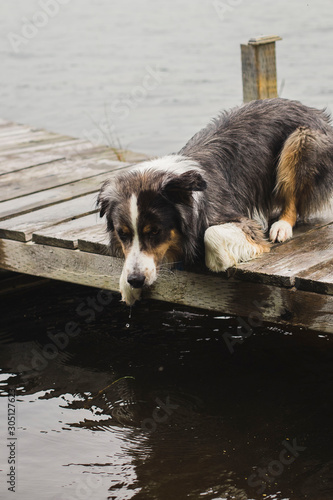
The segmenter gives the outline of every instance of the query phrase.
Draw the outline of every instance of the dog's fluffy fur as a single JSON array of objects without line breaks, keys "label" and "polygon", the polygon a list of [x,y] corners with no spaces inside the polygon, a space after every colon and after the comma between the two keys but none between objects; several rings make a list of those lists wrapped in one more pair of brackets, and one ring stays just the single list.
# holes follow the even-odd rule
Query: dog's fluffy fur
[{"label": "dog's fluffy fur", "polygon": [[292,237],[292,230],[298,216],[302,217],[319,210],[329,201],[333,191],[333,133],[329,117],[325,112],[304,106],[299,102],[276,98],[252,102],[223,113],[191,139],[179,153],[141,163],[129,172],[119,174],[104,183],[99,194],[100,216],[106,214],[112,254],[126,257],[120,283],[122,298],[128,304],[132,304],[140,297],[141,287],[153,284],[162,263],[182,261],[186,264],[202,259],[210,270],[217,272],[269,251],[269,242],[264,238],[271,215],[278,209],[279,219],[270,227],[269,236],[271,241],[283,242]]}]

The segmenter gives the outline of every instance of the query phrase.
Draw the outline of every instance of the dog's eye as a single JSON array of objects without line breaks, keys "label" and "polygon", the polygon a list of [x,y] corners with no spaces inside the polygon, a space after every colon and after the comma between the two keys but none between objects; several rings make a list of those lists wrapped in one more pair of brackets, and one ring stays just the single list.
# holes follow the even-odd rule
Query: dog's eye
[{"label": "dog's eye", "polygon": [[117,233],[119,237],[122,241],[126,241],[130,238],[130,234],[129,231],[125,231],[121,228],[118,228],[117,231]]},{"label": "dog's eye", "polygon": [[160,233],[160,229],[158,228],[153,228],[149,231],[148,235],[149,233],[149,236],[153,237],[158,235]]},{"label": "dog's eye", "polygon": [[144,226],[142,230],[143,236],[147,238],[148,239],[153,239],[158,235],[160,234],[161,230],[158,226],[147,224],[148,225]]}]

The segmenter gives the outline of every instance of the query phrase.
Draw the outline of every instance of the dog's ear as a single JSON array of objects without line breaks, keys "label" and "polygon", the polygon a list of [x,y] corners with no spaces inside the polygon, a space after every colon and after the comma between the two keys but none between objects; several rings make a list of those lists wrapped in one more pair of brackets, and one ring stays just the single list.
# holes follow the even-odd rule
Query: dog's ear
[{"label": "dog's ear", "polygon": [[102,218],[107,212],[107,219],[108,229],[113,232],[114,228],[111,215],[113,209],[115,205],[115,200],[113,196],[114,192],[112,185],[110,180],[106,180],[102,185],[97,199],[97,206],[100,212],[99,214]]},{"label": "dog's ear", "polygon": [[184,174],[168,176],[165,180],[162,185],[162,194],[167,198],[174,202],[183,203],[188,203],[192,192],[195,191],[204,191],[208,185],[200,173],[196,170],[189,170],[189,171],[182,173]]},{"label": "dog's ear", "polygon": [[110,194],[109,190],[110,184],[110,180],[106,180],[102,185],[99,192],[97,200],[97,206],[100,212],[99,214],[101,218],[102,217],[104,216],[110,204]]}]

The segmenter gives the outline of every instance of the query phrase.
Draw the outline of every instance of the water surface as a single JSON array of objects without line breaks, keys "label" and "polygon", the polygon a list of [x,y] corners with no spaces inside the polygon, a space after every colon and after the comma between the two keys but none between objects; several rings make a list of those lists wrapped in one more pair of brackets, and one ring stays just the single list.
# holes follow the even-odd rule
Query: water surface
[{"label": "water surface", "polygon": [[95,143],[106,142],[117,144],[117,140],[131,149],[151,154],[162,154],[180,150],[187,140],[221,110],[240,104],[242,99],[240,45],[254,36],[276,34],[284,38],[277,43],[278,88],[281,96],[300,100],[309,105],[333,108],[333,5],[331,0],[180,0],[169,2],[150,0],[62,0],[57,14],[48,17],[46,24],[17,46],[11,42],[10,36],[22,36],[34,19],[40,25],[41,6],[58,0],[13,0],[0,2],[0,45],[1,67],[0,92],[0,117],[90,139]]},{"label": "water surface", "polygon": [[[52,282],[32,291],[12,293],[3,298],[0,362],[1,370],[1,436],[7,435],[6,411],[8,390],[17,390],[17,490],[15,498],[27,500],[94,499],[181,500],[186,499],[250,499],[331,500],[333,496],[332,421],[332,362],[333,348],[331,336],[295,329],[288,331],[268,324],[244,336],[238,320],[209,312],[167,305],[152,301],[134,307],[130,319],[128,308],[121,304],[117,294],[106,294],[94,289],[56,282]],[[8,470],[4,438],[1,447],[2,498],[13,498],[5,489],[3,479]],[[225,340],[225,333],[236,342],[230,351]]]}]

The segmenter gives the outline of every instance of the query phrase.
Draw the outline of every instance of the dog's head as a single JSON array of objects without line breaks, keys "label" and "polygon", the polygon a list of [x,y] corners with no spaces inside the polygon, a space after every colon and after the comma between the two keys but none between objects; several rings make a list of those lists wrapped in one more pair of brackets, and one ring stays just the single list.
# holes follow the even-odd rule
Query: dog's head
[{"label": "dog's head", "polygon": [[183,253],[183,242],[186,232],[187,218],[193,209],[193,192],[203,191],[207,185],[198,168],[177,169],[179,173],[175,170],[161,170],[154,167],[156,161],[146,163],[146,168],[137,168],[132,171],[120,174],[104,183],[99,194],[98,201],[100,208],[100,216],[106,215],[108,229],[110,233],[111,250],[114,255],[123,255],[125,259],[120,285],[123,300],[130,305],[140,296],[140,289],[144,286],[149,286],[156,280],[158,271],[162,263],[181,261]]}]

